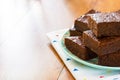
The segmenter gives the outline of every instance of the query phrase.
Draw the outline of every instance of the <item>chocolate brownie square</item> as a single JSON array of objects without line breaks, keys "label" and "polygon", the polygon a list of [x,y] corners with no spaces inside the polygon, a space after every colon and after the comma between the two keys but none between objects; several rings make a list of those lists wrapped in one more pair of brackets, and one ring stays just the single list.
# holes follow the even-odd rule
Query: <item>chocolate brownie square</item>
[{"label": "chocolate brownie square", "polygon": [[84,31],[83,36],[83,38],[85,46],[86,46],[96,53],[96,54],[101,55],[112,53],[117,51],[120,50],[120,37],[106,37],[98,39],[91,30],[86,30],[88,31]]},{"label": "chocolate brownie square", "polygon": [[93,58],[97,57],[96,53],[92,52],[89,48],[85,47],[85,45],[84,45],[81,37],[79,36],[80,37],[75,36],[73,37],[66,37],[65,40],[65,45],[68,50],[72,52],[70,53],[72,53],[78,57],[84,60],[89,60]]},{"label": "chocolate brownie square", "polygon": [[88,16],[87,18],[86,14],[89,14],[99,13],[99,11],[96,11],[92,9],[93,10],[88,11],[85,15],[83,15],[76,19],[74,23],[74,26],[76,30],[82,32],[88,30],[89,30],[88,23]]},{"label": "chocolate brownie square", "polygon": [[120,50],[117,51],[113,53],[111,53],[104,55],[98,57],[98,64],[100,65],[107,66],[120,67]]},{"label": "chocolate brownie square", "polygon": [[88,30],[89,30],[88,24],[88,20],[90,18],[84,15],[79,18],[75,20],[75,24],[74,25],[76,26],[74,26],[76,30],[82,32]]},{"label": "chocolate brownie square", "polygon": [[96,37],[101,38],[99,37],[112,36],[120,36],[120,14],[116,12],[111,12],[109,13],[102,13],[90,14],[86,15],[89,17],[89,24],[88,22],[89,26],[88,27],[92,30]]},{"label": "chocolate brownie square", "polygon": [[69,28],[70,36],[81,36],[82,34],[82,32],[78,31],[74,28],[71,28],[70,30]]}]

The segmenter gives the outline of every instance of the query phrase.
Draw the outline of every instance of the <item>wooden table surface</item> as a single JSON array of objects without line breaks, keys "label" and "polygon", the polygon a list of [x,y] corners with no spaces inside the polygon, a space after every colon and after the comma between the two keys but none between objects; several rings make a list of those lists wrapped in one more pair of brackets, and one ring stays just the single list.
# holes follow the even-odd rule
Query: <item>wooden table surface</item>
[{"label": "wooden table surface", "polygon": [[114,11],[120,9],[120,0],[0,0],[0,80],[75,80],[67,69],[62,61],[57,54],[57,53],[51,45],[49,41],[46,36],[46,33],[53,31],[62,29],[66,28],[70,28],[73,24],[75,19],[89,10],[93,8],[104,12]]}]

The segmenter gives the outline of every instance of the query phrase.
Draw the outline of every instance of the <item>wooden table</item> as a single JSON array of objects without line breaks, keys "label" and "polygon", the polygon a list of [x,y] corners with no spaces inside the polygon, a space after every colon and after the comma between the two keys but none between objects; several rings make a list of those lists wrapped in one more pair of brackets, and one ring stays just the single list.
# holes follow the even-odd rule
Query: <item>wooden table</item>
[{"label": "wooden table", "polygon": [[114,0],[116,1],[110,0],[1,0],[0,3],[0,32],[0,80],[75,80],[67,69],[62,61],[57,54],[57,53],[51,45],[49,41],[46,36],[46,33],[53,31],[62,29],[66,28],[70,28],[73,24],[75,19],[89,10],[93,8],[104,12],[114,11],[120,9],[120,0]]}]

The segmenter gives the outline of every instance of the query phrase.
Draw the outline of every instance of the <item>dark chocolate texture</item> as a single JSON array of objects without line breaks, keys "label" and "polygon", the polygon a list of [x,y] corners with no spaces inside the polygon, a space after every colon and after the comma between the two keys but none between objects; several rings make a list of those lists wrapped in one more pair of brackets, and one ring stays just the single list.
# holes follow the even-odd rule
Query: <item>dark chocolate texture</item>
[{"label": "dark chocolate texture", "polygon": [[96,38],[96,37],[91,30],[87,30],[89,31],[84,31],[83,36],[83,38],[85,46],[86,46],[96,53],[96,54],[101,55],[112,53],[117,51],[120,50],[120,37],[109,37],[99,38],[101,39]]},{"label": "dark chocolate texture", "polygon": [[66,37],[65,40],[65,44],[66,48],[70,51],[75,55],[80,58],[84,60],[88,60],[96,57],[97,55],[88,48],[84,46],[86,45],[83,44],[82,38],[80,36],[78,37]]},{"label": "dark chocolate texture", "polygon": [[70,36],[81,36],[82,34],[82,32],[78,31],[74,28],[71,28],[70,30],[69,28]]},{"label": "dark chocolate texture", "polygon": [[111,36],[109,37],[114,36],[120,36],[120,14],[116,12],[112,12],[110,13],[102,13],[90,14],[86,15],[90,18],[88,18],[89,20],[88,19],[89,23],[88,21],[89,26],[88,27],[92,30],[96,37],[101,38],[99,37],[104,37]]},{"label": "dark chocolate texture", "polygon": [[91,10],[86,13],[86,14],[81,16],[75,20],[74,25],[75,29],[78,31],[82,32],[88,30],[89,30],[88,23],[88,17],[85,15],[90,14],[99,13],[99,11],[96,11],[92,9]]},{"label": "dark chocolate texture", "polygon": [[113,53],[108,54],[101,56],[98,57],[98,64],[100,65],[107,66],[120,67],[120,50],[117,51]]}]

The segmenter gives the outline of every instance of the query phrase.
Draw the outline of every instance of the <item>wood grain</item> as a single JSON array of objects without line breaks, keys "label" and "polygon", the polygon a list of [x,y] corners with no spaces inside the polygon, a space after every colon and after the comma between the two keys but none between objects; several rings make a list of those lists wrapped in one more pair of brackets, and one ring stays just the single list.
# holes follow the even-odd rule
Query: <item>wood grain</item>
[{"label": "wood grain", "polygon": [[71,73],[70,75],[70,73],[66,68],[65,66],[62,71],[60,76],[59,76],[58,80],[75,80],[72,75]]}]

